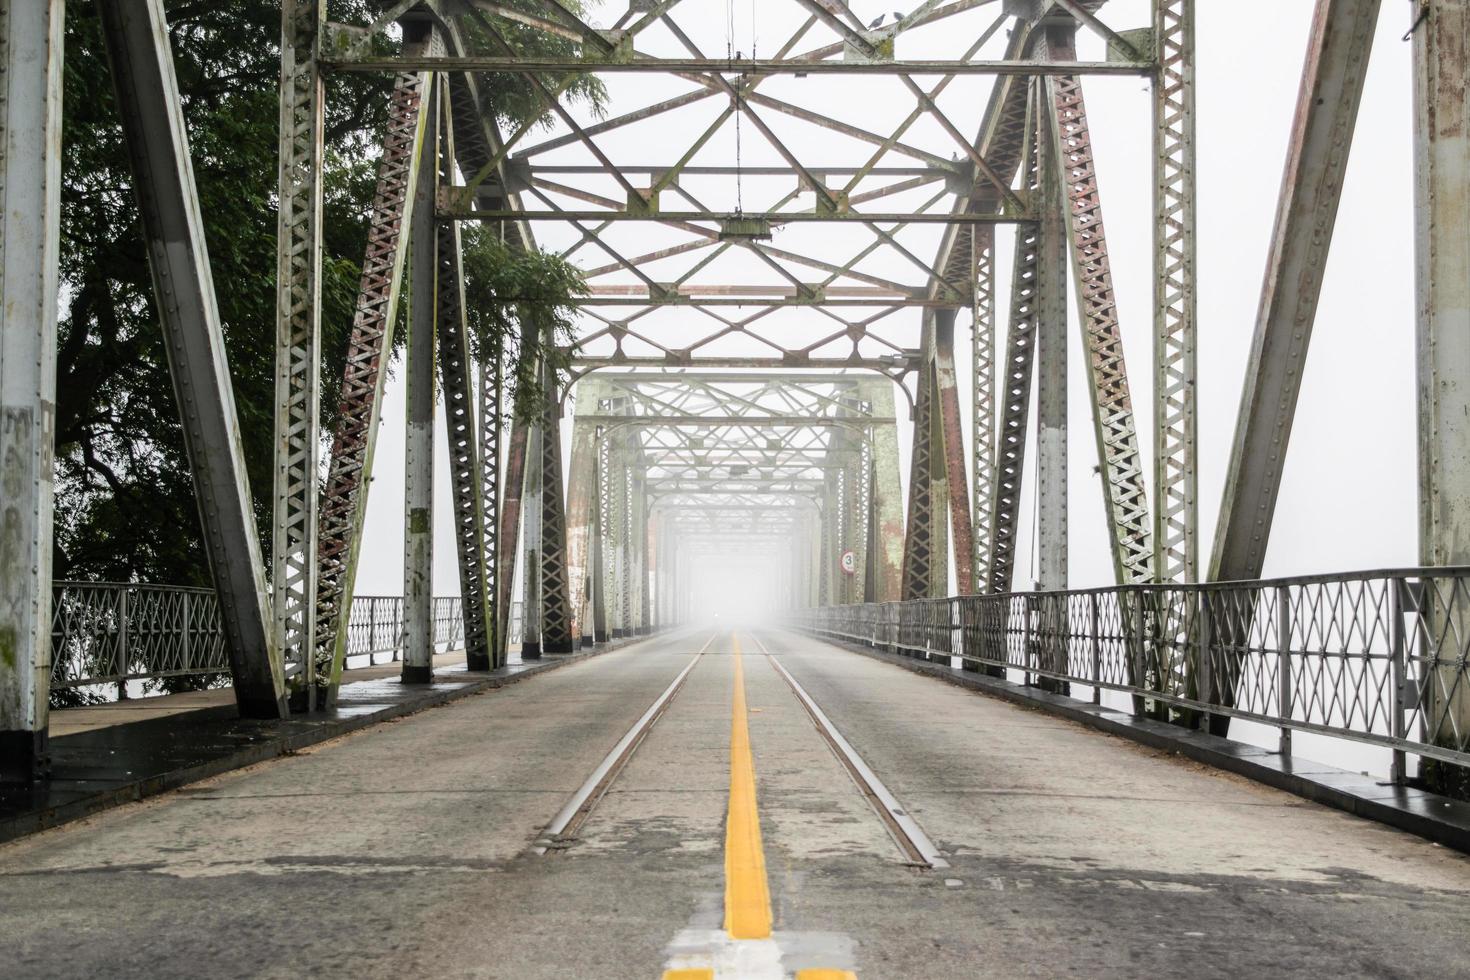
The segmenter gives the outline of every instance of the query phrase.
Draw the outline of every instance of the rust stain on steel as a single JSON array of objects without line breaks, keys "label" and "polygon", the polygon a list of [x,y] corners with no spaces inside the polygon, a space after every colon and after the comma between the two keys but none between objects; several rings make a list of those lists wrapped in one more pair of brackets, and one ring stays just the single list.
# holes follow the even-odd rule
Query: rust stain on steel
[{"label": "rust stain on steel", "polygon": [[973,587],[974,542],[970,506],[967,468],[962,431],[960,399],[957,382],[954,355],[954,317],[936,317],[935,373],[939,398],[940,421],[943,438],[944,465],[947,479],[957,587],[959,594],[969,594]]},{"label": "rust stain on steel", "polygon": [[321,674],[334,680],[340,675],[342,645],[337,642],[343,612],[350,604],[351,578],[362,518],[365,480],[378,417],[383,377],[383,361],[391,347],[397,278],[402,268],[406,203],[410,192],[422,97],[422,78],[416,72],[398,75],[392,95],[370,220],[369,235],[341,390],[338,425],[334,433],[327,480],[319,516],[316,651]]}]

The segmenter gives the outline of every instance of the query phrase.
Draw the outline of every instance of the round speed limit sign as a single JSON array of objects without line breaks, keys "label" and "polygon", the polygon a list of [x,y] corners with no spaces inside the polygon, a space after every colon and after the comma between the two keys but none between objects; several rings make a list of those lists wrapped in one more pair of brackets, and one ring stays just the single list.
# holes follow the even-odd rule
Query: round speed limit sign
[{"label": "round speed limit sign", "polygon": [[855,575],[857,569],[856,562],[856,556],[853,551],[847,550],[842,553],[840,560],[841,568],[844,573],[848,575]]}]

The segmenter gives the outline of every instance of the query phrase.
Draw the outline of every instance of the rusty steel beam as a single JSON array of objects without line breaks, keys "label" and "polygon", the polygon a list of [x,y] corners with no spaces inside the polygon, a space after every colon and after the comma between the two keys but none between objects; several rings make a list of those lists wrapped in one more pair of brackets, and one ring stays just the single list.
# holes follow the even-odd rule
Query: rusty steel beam
[{"label": "rusty steel beam", "polygon": [[518,415],[513,415],[507,452],[503,470],[502,502],[498,535],[496,628],[497,662],[505,663],[508,642],[513,586],[520,534],[529,434],[529,425]]},{"label": "rusty steel beam", "polygon": [[406,226],[412,211],[411,189],[416,183],[426,118],[422,96],[427,76],[406,73],[397,77],[390,100],[375,192],[369,216],[368,240],[341,387],[338,424],[334,431],[327,476],[319,514],[317,601],[317,670],[328,682],[328,703],[334,702],[346,653],[348,625],[384,388],[391,351],[406,250]]},{"label": "rusty steel beam", "polygon": [[[1046,78],[1049,125],[1065,191],[1068,226],[1078,304],[1081,311],[1104,501],[1115,574],[1119,584],[1143,583],[1153,579],[1152,526],[1122,341],[1088,115],[1079,76],[1057,75]],[[1075,25],[1047,26],[1044,47],[1047,54],[1067,61],[1073,54]]]},{"label": "rusty steel beam", "polygon": [[[973,581],[974,542],[967,469],[961,417],[961,402],[957,379],[954,350],[954,312],[935,314],[935,357],[934,366],[938,414],[947,496],[957,591],[960,595],[970,593]],[[944,533],[943,520],[935,522],[937,533]],[[947,580],[949,568],[945,567],[938,571]]]}]

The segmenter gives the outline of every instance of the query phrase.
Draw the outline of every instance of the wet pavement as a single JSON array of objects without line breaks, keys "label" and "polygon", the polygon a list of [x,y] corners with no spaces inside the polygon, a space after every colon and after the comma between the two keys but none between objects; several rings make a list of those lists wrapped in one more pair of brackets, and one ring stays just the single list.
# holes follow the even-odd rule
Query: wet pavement
[{"label": "wet pavement", "polygon": [[[1238,778],[790,633],[738,635],[772,928],[766,946],[745,948],[751,973],[723,967],[741,954],[724,932],[736,644],[730,634],[673,634],[557,670],[0,847],[0,923],[7,977],[389,976],[658,978],[670,967],[714,966],[724,976],[785,976],[818,965],[868,978],[1119,976],[1470,976],[1462,938],[1470,859],[1424,841]],[[943,852],[948,869],[913,868],[760,645],[788,671]],[[551,819],[692,659],[687,679],[575,836],[542,856],[533,849]]]}]

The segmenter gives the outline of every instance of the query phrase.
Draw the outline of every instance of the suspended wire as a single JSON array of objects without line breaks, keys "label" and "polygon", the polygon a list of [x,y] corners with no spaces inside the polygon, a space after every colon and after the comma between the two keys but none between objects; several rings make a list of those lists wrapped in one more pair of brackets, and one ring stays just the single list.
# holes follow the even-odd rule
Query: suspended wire
[{"label": "suspended wire", "polygon": [[[738,77],[733,85],[735,124],[735,165],[736,215],[743,214],[742,128],[743,104],[743,83]],[[735,27],[735,0],[726,0],[727,42],[727,57],[729,73],[734,75],[736,52],[734,47]]]}]

